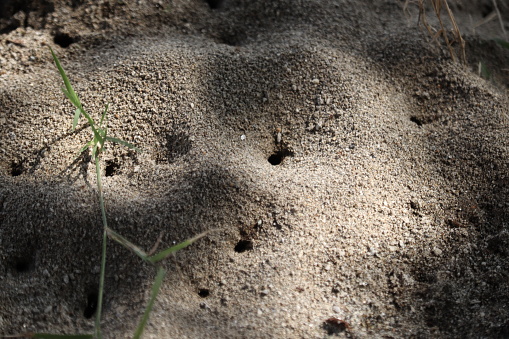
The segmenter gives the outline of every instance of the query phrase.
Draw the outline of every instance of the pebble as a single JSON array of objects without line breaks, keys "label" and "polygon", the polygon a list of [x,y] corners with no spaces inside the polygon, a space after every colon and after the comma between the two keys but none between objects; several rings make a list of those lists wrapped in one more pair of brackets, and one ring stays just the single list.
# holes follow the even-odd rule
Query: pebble
[{"label": "pebble", "polygon": [[335,305],[332,307],[333,312],[338,314],[341,313],[341,310],[339,306]]}]

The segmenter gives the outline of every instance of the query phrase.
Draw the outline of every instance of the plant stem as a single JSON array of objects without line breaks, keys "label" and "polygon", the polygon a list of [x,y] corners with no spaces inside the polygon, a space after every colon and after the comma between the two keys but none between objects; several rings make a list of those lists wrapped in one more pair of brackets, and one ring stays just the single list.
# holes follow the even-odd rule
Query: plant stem
[{"label": "plant stem", "polygon": [[167,271],[159,265],[155,280],[152,289],[151,295],[149,301],[142,318],[134,334],[133,339],[140,339],[143,332],[148,321],[151,312],[158,294],[165,275]]},{"label": "plant stem", "polygon": [[97,307],[95,323],[95,338],[99,339],[102,337],[100,328],[101,324],[101,319],[103,296],[105,273],[106,258],[107,238],[107,231],[106,233],[107,225],[106,213],[105,209],[103,193],[101,177],[101,170],[100,165],[99,158],[96,154],[95,159],[97,183],[100,205],[102,216],[103,227],[103,231],[102,250],[101,261],[100,278],[98,296]]}]

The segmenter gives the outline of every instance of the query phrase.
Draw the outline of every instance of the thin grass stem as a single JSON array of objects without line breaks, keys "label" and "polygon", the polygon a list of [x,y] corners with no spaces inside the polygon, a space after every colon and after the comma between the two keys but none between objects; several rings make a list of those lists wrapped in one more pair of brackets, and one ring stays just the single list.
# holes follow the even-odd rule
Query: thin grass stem
[{"label": "thin grass stem", "polygon": [[97,307],[95,323],[95,339],[101,339],[101,319],[103,299],[104,286],[105,274],[106,258],[107,242],[107,221],[102,187],[101,172],[100,162],[98,156],[95,157],[96,171],[98,192],[103,224],[103,232],[102,247],[101,262],[100,277],[99,286]]}]

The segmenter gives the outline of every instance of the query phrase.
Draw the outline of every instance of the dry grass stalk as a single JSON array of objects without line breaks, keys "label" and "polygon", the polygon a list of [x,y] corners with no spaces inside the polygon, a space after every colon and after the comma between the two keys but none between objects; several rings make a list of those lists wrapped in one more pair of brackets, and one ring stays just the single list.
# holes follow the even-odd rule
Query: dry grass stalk
[{"label": "dry grass stalk", "polygon": [[[438,45],[438,38],[442,37],[448,49],[451,58],[456,62],[460,59],[460,61],[466,64],[465,43],[462,37],[454,16],[448,4],[447,0],[429,0],[429,1],[438,20],[440,27],[438,30],[432,27],[429,23],[426,16],[425,0],[417,0],[417,5],[419,9],[419,21],[427,30],[429,34]],[[442,9],[445,9],[448,18],[452,27],[451,31],[452,35],[452,39],[449,38],[449,35],[442,18]],[[404,9],[405,11],[411,0],[407,0],[404,5]],[[454,46],[456,43],[460,46],[455,50]]]}]

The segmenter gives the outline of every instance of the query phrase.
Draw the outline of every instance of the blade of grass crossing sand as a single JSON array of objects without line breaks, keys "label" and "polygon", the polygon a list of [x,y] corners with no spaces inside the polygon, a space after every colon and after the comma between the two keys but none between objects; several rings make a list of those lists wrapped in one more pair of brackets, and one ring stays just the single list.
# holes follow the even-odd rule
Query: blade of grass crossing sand
[{"label": "blade of grass crossing sand", "polygon": [[114,142],[122,145],[134,150],[138,152],[143,152],[138,148],[134,146],[134,145],[130,143],[117,138],[106,136],[108,137],[105,137],[106,140]]},{"label": "blade of grass crossing sand", "polygon": [[[61,89],[68,98],[77,108],[76,114],[77,114],[79,118],[79,115],[83,109],[80,101],[79,98],[75,92],[66,74],[57,57],[51,47],[50,46],[50,50],[54,61],[64,82],[66,89]],[[73,123],[73,131],[75,127]]]},{"label": "blade of grass crossing sand", "polygon": [[62,79],[64,81],[65,89],[63,87],[62,90],[66,96],[76,108],[74,116],[73,121],[72,131],[74,131],[80,118],[81,114],[83,114],[87,120],[93,132],[95,138],[101,139],[100,135],[95,127],[94,121],[88,113],[84,109],[67,76],[56,55],[50,47],[50,50],[54,61],[58,69]]},{"label": "blade of grass crossing sand", "polygon": [[74,131],[76,127],[80,117],[81,113],[81,109],[79,108],[77,108],[75,112],[75,114],[73,118],[73,119],[72,131]]},{"label": "blade of grass crossing sand", "polygon": [[106,104],[105,108],[102,114],[101,119],[99,124],[102,125],[103,122],[106,116],[109,106],[109,104]]},{"label": "blade of grass crossing sand", "polygon": [[142,318],[139,324],[133,337],[133,339],[140,339],[143,332],[154,304],[156,298],[158,294],[166,272],[162,267],[159,267],[157,273],[154,283],[152,287],[151,296]]},{"label": "blade of grass crossing sand", "polygon": [[190,245],[199,239],[203,237],[209,233],[211,231],[206,231],[190,239],[184,241],[176,245],[166,249],[148,258],[149,261],[154,264],[166,258],[170,255]]},{"label": "blade of grass crossing sand", "polygon": [[149,261],[148,256],[145,252],[135,245],[119,234],[114,231],[108,227],[106,230],[107,233],[111,239],[116,241],[123,246],[133,252],[145,261]]}]

